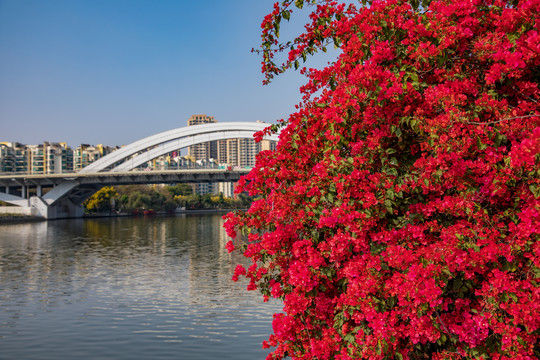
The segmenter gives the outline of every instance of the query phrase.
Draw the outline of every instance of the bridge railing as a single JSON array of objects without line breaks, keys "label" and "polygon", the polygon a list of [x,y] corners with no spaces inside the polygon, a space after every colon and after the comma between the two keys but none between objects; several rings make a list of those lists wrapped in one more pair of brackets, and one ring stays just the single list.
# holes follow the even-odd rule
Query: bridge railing
[{"label": "bridge railing", "polygon": [[[136,168],[129,171],[130,172],[143,172],[141,171],[150,172],[170,171],[193,170],[197,170],[214,169],[235,171],[236,170],[250,170],[252,167],[243,167],[223,165],[215,166],[199,166],[196,165],[192,166],[181,166],[177,167],[175,166],[159,168],[153,168],[149,167],[143,168]],[[0,177],[19,176],[26,176],[41,175],[45,176],[50,175],[74,175],[79,173],[79,171],[71,170],[73,171],[51,172],[0,172]]]}]

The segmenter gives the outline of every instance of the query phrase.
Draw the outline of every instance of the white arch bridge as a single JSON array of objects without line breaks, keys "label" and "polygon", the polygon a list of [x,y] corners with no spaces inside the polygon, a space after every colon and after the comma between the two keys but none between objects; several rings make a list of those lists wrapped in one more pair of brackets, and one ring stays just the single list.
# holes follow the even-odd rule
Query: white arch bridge
[{"label": "white arch bridge", "polygon": [[[73,217],[81,217],[83,213],[82,203],[100,188],[107,185],[136,184],[218,182],[238,181],[249,170],[201,169],[190,169],[159,171],[132,171],[139,166],[158,157],[189,146],[219,140],[242,138],[253,138],[253,134],[270,126],[269,124],[255,122],[230,122],[197,125],[179,128],[159,133],[134,142],[92,163],[78,172],[66,174],[21,175],[9,174],[0,176],[0,201],[25,208],[26,213],[50,219]],[[274,134],[263,138],[267,140],[278,141],[278,135]]]}]

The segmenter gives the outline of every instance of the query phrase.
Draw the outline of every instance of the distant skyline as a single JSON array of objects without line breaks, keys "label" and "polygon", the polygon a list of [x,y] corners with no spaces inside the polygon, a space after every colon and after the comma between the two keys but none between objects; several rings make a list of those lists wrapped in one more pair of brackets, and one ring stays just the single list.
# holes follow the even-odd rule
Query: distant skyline
[{"label": "distant skyline", "polygon": [[[260,71],[261,58],[250,50],[260,46],[260,22],[272,9],[273,0],[213,0],[201,1],[179,0],[0,0],[0,140],[33,144],[48,142],[67,142],[72,148],[84,143],[91,144],[124,145],[155,133],[187,125],[188,117],[194,114],[206,114],[215,117],[218,122],[241,121],[261,121],[272,123],[289,115],[300,101],[299,87],[305,80],[297,73],[292,72],[276,79],[268,86],[262,86],[263,76]],[[300,29],[303,24],[293,22],[291,26]]]}]

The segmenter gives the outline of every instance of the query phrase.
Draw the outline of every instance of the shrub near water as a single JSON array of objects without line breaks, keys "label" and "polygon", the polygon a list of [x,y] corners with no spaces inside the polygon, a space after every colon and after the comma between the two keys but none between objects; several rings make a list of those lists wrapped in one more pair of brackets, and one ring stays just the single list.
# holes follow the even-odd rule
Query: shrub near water
[{"label": "shrub near water", "polygon": [[[249,289],[259,289],[265,296],[283,299],[283,313],[274,315],[273,333],[264,345],[276,347],[269,358],[318,359],[436,359],[451,358],[534,359],[540,356],[539,334],[540,316],[540,245],[540,118],[539,91],[540,65],[539,0],[517,1],[482,0],[450,1],[374,1],[364,6],[349,6],[330,1],[285,1],[277,5],[262,23],[263,71],[269,80],[289,67],[300,67],[309,81],[300,89],[305,96],[296,113],[267,132],[283,127],[276,152],[262,152],[243,189],[261,197],[246,213],[228,214],[225,226],[232,237],[239,231],[249,234],[249,244],[238,249],[254,261],[249,269],[238,266],[234,277],[244,274],[250,279]],[[278,42],[280,24],[301,7],[312,12],[304,34],[289,43]],[[339,56],[322,70],[301,68],[303,59],[331,44],[338,46]],[[280,66],[274,56],[286,49],[288,59]]]}]

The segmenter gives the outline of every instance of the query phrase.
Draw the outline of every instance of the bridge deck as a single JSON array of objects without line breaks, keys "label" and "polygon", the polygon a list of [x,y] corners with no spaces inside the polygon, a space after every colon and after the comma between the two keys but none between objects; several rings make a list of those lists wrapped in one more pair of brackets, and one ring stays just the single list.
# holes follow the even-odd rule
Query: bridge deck
[{"label": "bridge deck", "polygon": [[54,186],[67,181],[72,181],[82,185],[87,184],[120,185],[125,184],[143,184],[174,183],[191,182],[195,183],[200,182],[221,182],[238,181],[241,176],[246,174],[251,170],[247,169],[228,170],[224,169],[179,169],[180,170],[144,171],[108,172],[84,173],[77,173],[18,175],[13,174],[5,175],[0,175],[0,187],[35,186]]}]

